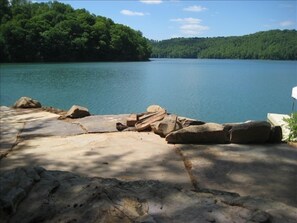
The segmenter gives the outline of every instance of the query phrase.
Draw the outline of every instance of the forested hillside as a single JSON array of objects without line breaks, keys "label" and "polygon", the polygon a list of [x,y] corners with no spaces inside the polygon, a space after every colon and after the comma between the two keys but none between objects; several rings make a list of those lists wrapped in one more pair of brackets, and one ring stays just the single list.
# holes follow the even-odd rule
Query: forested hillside
[{"label": "forested hillside", "polygon": [[160,41],[152,41],[153,48],[152,57],[159,58],[214,58],[251,59],[262,59],[285,60],[297,60],[297,30],[271,30],[238,37],[226,37],[204,38],[177,38]]},{"label": "forested hillside", "polygon": [[83,9],[75,10],[69,5],[63,4],[55,1],[47,3],[32,3],[25,0],[0,0],[0,52],[1,58],[0,62],[30,62],[53,61],[111,61],[148,60],[151,52],[147,39],[143,37],[141,33],[126,26],[114,23],[111,19],[94,15]]}]

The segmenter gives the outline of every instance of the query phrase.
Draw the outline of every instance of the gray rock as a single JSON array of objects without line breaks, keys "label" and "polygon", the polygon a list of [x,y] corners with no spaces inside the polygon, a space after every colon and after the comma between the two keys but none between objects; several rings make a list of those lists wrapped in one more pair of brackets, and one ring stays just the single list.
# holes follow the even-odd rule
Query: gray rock
[{"label": "gray rock", "polygon": [[230,142],[233,143],[243,144],[254,143],[264,143],[268,141],[270,136],[271,127],[270,123],[269,123],[265,121],[250,121],[252,122],[247,122],[233,126],[229,132],[230,132]]},{"label": "gray rock", "polygon": [[179,116],[178,121],[181,122],[183,128],[186,127],[193,125],[201,125],[205,124],[205,122],[193,119],[185,118],[180,118]]},{"label": "gray rock", "polygon": [[[1,179],[4,184],[8,181],[14,182],[14,187],[6,187],[5,193],[0,193],[0,200],[16,188],[24,188],[30,181],[30,190],[24,190],[25,194],[15,207],[14,212],[9,212],[1,202],[0,211],[0,222],[110,222],[147,222],[151,223],[160,222],[168,223],[173,222],[260,222],[294,222],[296,215],[296,208],[285,205],[275,205],[275,202],[258,199],[254,204],[255,199],[246,197],[243,199],[231,195],[219,196],[215,194],[204,192],[197,192],[182,189],[170,184],[151,180],[147,181],[120,181],[115,179],[93,178],[87,178],[78,176],[69,172],[55,171],[40,171],[36,168],[30,170],[39,175],[39,179],[37,182],[32,175],[27,174],[27,168],[26,168],[6,172],[1,175]],[[268,208],[269,213],[263,209]]]},{"label": "gray rock", "polygon": [[87,108],[81,106],[75,105],[73,105],[68,111],[66,115],[66,117],[73,118],[80,118],[88,116],[90,116],[90,114]]},{"label": "gray rock", "polygon": [[222,125],[214,123],[205,123],[207,124],[190,126],[177,131],[173,132],[166,136],[166,141],[169,143],[190,144],[216,143],[227,143],[228,141],[228,131]]},{"label": "gray rock", "polygon": [[238,124],[243,124],[243,122],[240,122],[236,123],[227,123],[221,124],[229,131],[235,126],[240,125]]},{"label": "gray rock", "polygon": [[68,136],[84,134],[85,132],[80,126],[76,124],[63,121],[52,118],[54,119],[40,120],[32,121],[25,124],[20,134],[19,133],[20,138],[45,137],[52,136]]},{"label": "gray rock", "polygon": [[[1,184],[0,189],[0,216],[6,214],[10,215],[16,213],[17,207],[28,194],[36,182],[40,180],[39,174],[44,170],[40,168],[33,169],[35,168],[17,168],[12,171],[1,174],[0,179]],[[0,218],[0,222],[2,222],[1,217]]]},{"label": "gray rock", "polygon": [[137,124],[138,119],[137,114],[131,114],[127,119],[126,123],[128,127],[135,127],[136,122]]},{"label": "gray rock", "polygon": [[151,127],[154,132],[155,133],[161,136],[161,137],[165,137],[166,136],[170,133],[174,131],[178,130],[182,128],[182,125],[178,120],[176,115],[168,115],[164,117],[164,119],[158,122],[151,125]]},{"label": "gray rock", "polygon": [[29,97],[22,97],[16,101],[13,107],[16,108],[41,108],[41,104],[40,102]]}]

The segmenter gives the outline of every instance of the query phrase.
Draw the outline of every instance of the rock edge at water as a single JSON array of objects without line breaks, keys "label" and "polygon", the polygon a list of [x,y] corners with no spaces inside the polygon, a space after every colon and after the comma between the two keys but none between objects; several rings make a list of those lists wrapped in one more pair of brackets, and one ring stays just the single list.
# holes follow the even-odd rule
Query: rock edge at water
[{"label": "rock edge at water", "polygon": [[[165,109],[158,105],[152,105],[147,108],[147,112],[139,114],[131,114],[126,120],[124,124],[120,122],[112,123],[113,127],[109,129],[122,131],[126,129],[130,130],[145,131],[153,131],[162,137],[165,137],[168,143],[177,144],[202,144],[206,143],[211,144],[236,143],[236,144],[267,143],[280,143],[282,140],[282,130],[278,127],[272,127],[270,123],[266,121],[250,121],[243,123],[224,124],[222,125],[215,123],[207,123],[200,121],[184,118],[185,119],[180,118],[176,115],[167,113]],[[87,108],[76,105],[73,105],[69,110],[66,115],[61,116],[61,119],[68,118],[83,118],[90,115],[89,111]],[[15,104],[15,108],[32,108],[41,106],[41,104],[37,101],[27,97],[21,97]],[[86,125],[92,124],[93,128],[98,129],[99,123],[88,123]],[[87,132],[95,132],[91,130]]]},{"label": "rock edge at water", "polygon": [[38,101],[29,97],[22,97],[16,101],[13,107],[16,108],[41,108],[41,103]]}]

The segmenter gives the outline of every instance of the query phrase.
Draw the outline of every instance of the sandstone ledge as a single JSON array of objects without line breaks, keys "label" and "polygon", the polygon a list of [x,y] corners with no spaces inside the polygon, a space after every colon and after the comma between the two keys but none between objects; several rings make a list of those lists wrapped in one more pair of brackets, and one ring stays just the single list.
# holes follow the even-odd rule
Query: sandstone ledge
[{"label": "sandstone ledge", "polygon": [[[39,109],[12,109],[5,107],[1,107],[1,124],[5,129],[1,128],[1,145],[0,152],[14,149],[11,153],[0,161],[0,171],[1,183],[4,182],[2,177],[9,175],[17,185],[18,180],[13,176],[23,172],[27,175],[28,168],[36,165],[44,167],[49,170],[58,170],[62,172],[46,171],[41,168],[36,168],[37,175],[30,171],[30,177],[24,181],[25,185],[8,187],[13,190],[4,192],[5,198],[1,200],[4,207],[2,216],[14,222],[12,212],[16,212],[18,216],[17,223],[21,216],[28,218],[26,209],[31,205],[30,209],[36,218],[27,221],[45,221],[42,216],[45,212],[46,202],[48,194],[54,194],[52,202],[55,202],[56,190],[61,187],[51,181],[42,181],[41,175],[48,174],[60,185],[68,185],[67,181],[60,181],[63,177],[77,179],[79,183],[71,189],[74,193],[82,181],[114,182],[119,190],[127,190],[118,186],[125,185],[133,190],[134,186],[139,188],[128,201],[121,197],[122,203],[111,206],[101,204],[98,199],[92,203],[94,198],[87,193],[85,198],[87,202],[78,199],[75,195],[64,203],[75,209],[81,204],[91,203],[89,207],[99,207],[100,210],[91,209],[90,213],[105,216],[101,222],[127,222],[171,222],[186,222],[198,219],[206,219],[201,222],[230,222],[232,218],[245,222],[258,222],[263,219],[267,222],[294,222],[297,201],[294,195],[296,184],[296,169],[297,150],[284,144],[242,145],[231,144],[217,145],[169,145],[161,138],[153,133],[143,132],[118,132],[113,126],[119,119],[127,116],[92,116],[74,120],[58,120],[59,115],[43,111]],[[77,219],[85,220],[88,210],[84,209],[80,212],[66,212],[61,216],[64,222]],[[220,208],[227,212],[214,212],[216,217],[204,218],[206,212],[201,212],[216,200],[220,202]],[[166,193],[164,187],[173,192],[166,195],[157,192],[149,198],[140,194],[153,187],[150,182],[154,185],[162,185],[157,189]],[[152,205],[149,210],[156,210],[156,212],[145,214],[141,207],[147,205],[144,201],[151,200],[158,200],[159,206]],[[53,208],[53,216],[63,213],[63,201],[60,197],[61,204],[54,203],[49,210],[49,216]],[[107,123],[108,131],[98,134],[90,134],[92,128],[96,128],[94,132],[101,132],[101,126],[95,125],[98,120]],[[128,214],[131,209],[135,215],[123,215],[121,207],[132,201],[132,207],[128,206]],[[34,188],[44,182],[46,189],[39,189],[47,195],[34,194]],[[43,198],[35,204],[29,202],[32,197],[39,196]],[[196,186],[192,187],[196,192],[190,190],[190,180],[198,182]],[[240,216],[234,216],[235,211],[231,208],[240,208]],[[194,201],[187,200],[184,196],[193,197]],[[181,151],[181,156],[176,154],[177,147]],[[108,215],[112,212],[116,213],[115,218]],[[253,212],[254,208],[258,208],[261,212]],[[211,196],[205,201],[203,195]],[[26,168],[17,170],[18,165]],[[79,196],[84,197],[84,193],[80,191]],[[199,218],[191,212],[198,212]],[[88,127],[86,123],[94,123]],[[81,129],[74,133],[73,129]],[[266,199],[257,198],[258,196],[265,197]],[[68,215],[76,217],[68,219]],[[87,177],[101,177],[96,179]],[[236,193],[230,193],[225,191],[231,191]],[[164,205],[168,201],[168,206]]]},{"label": "sandstone ledge", "polygon": [[0,189],[0,222],[107,222],[178,222],[260,222],[294,222],[297,218],[297,209],[280,203],[258,198],[244,197],[226,193],[198,192],[186,190],[153,180],[124,182],[116,179],[92,178],[81,177],[72,173],[60,171],[48,171],[40,167],[32,168],[19,168],[1,174],[0,178],[3,185]]}]

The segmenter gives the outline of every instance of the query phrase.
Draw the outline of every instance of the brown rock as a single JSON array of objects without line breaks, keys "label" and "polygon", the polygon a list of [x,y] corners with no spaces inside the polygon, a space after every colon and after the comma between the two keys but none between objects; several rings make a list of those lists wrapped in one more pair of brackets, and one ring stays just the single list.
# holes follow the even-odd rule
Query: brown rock
[{"label": "brown rock", "polygon": [[157,112],[165,110],[165,109],[158,105],[151,105],[147,108],[147,112]]},{"label": "brown rock", "polygon": [[41,108],[41,103],[36,100],[33,99],[28,97],[22,97],[16,101],[13,107],[16,108]]},{"label": "brown rock", "polygon": [[271,127],[270,123],[269,123],[265,121],[250,121],[252,122],[241,123],[243,124],[234,125],[229,132],[230,132],[230,139],[231,143],[245,144],[252,143],[264,143],[268,141],[269,140]]},{"label": "brown rock", "polygon": [[81,106],[75,105],[73,105],[68,111],[66,115],[66,117],[73,118],[81,118],[86,116],[90,116],[90,114],[87,108]]},{"label": "brown rock", "polygon": [[139,117],[139,121],[135,124],[135,126],[138,132],[139,131],[147,130],[151,129],[151,125],[156,122],[161,120],[167,115],[166,110],[160,110],[160,111],[143,115],[142,117]]},{"label": "brown rock", "polygon": [[126,123],[128,127],[134,127],[136,123],[138,120],[137,114],[131,114],[127,119]]},{"label": "brown rock", "polygon": [[169,143],[192,144],[213,143],[227,143],[228,141],[228,132],[222,125],[214,123],[205,123],[207,124],[190,126],[177,131],[173,132],[166,136],[166,141]]},{"label": "brown rock", "polygon": [[170,133],[174,131],[178,130],[182,128],[182,125],[178,120],[176,115],[166,115],[164,119],[158,122],[154,125],[151,125],[152,129],[154,132],[155,133],[161,136],[161,137],[165,137],[166,136]]}]

